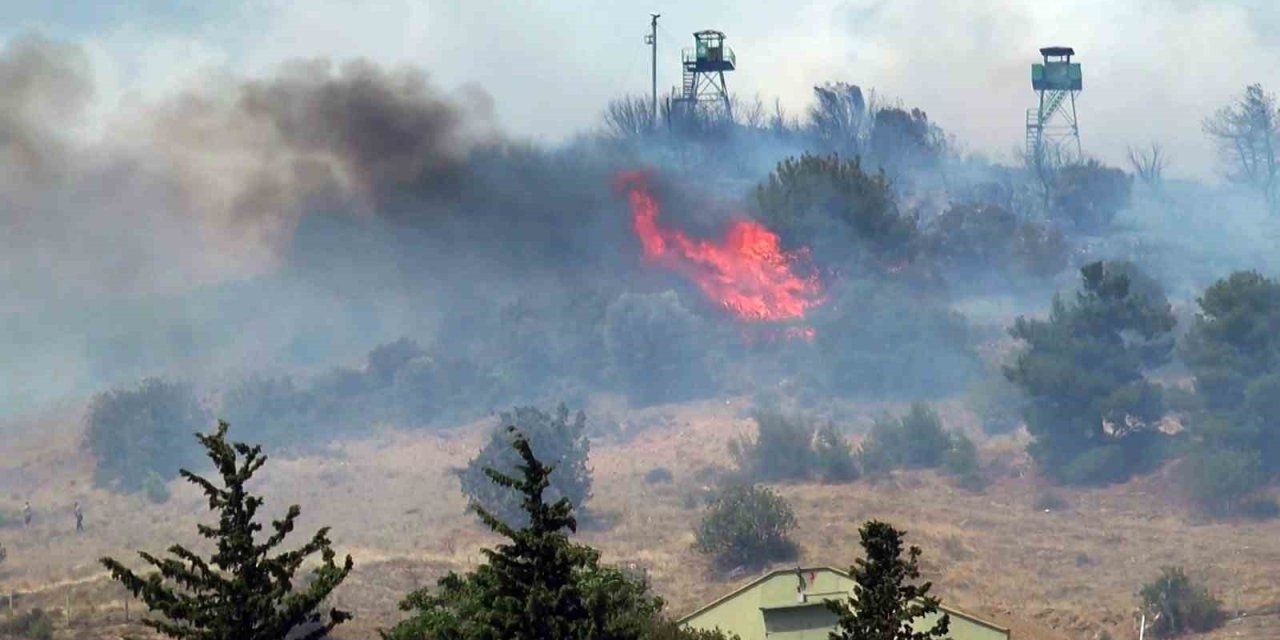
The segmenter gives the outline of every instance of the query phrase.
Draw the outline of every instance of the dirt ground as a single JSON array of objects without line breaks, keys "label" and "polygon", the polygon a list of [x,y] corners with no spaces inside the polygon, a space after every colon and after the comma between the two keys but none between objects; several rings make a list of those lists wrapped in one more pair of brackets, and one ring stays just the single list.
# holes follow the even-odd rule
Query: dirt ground
[{"label": "dirt ground", "polygon": [[[777,487],[796,509],[802,563],[847,567],[857,555],[856,527],[869,518],[884,519],[908,530],[910,542],[923,547],[925,572],[945,602],[1011,626],[1017,638],[1044,639],[1136,638],[1136,589],[1165,565],[1181,565],[1210,586],[1230,611],[1251,613],[1206,638],[1280,638],[1280,619],[1273,615],[1280,600],[1280,522],[1203,522],[1181,505],[1164,474],[1100,490],[1055,490],[1067,506],[1051,511],[1034,508],[1043,489],[1014,437],[979,440],[992,484],[980,494],[960,489],[932,472],[899,473],[888,479],[843,485],[794,484]],[[354,556],[357,569],[334,597],[334,604],[355,611],[356,620],[340,629],[339,638],[370,638],[400,617],[395,604],[408,590],[430,585],[447,570],[465,570],[479,561],[479,550],[495,540],[468,514],[450,470],[466,463],[480,445],[487,421],[435,433],[372,427],[363,438],[328,444],[320,455],[272,458],[254,487],[267,497],[266,513],[276,516],[294,502],[302,506],[298,537],[327,524],[340,551]],[[0,427],[0,509],[15,515],[28,498],[36,514],[31,529],[12,522],[0,527],[0,541],[10,552],[0,569],[0,611],[12,592],[18,612],[40,606],[53,614],[60,638],[145,637],[136,626],[140,603],[129,603],[131,624],[125,624],[125,593],[107,578],[97,561],[101,556],[136,559],[135,549],[159,552],[174,542],[201,548],[195,529],[207,506],[195,488],[175,480],[170,502],[155,506],[140,496],[114,495],[91,487],[92,461],[80,451],[80,407],[65,407]],[[580,539],[603,550],[606,561],[642,564],[674,613],[687,611],[751,578],[728,581],[709,576],[706,562],[690,550],[709,467],[730,465],[726,442],[751,430],[745,398],[616,413],[624,434],[593,441],[594,495],[589,505],[605,524],[583,531]],[[974,420],[957,403],[941,406],[947,425],[973,432]],[[647,485],[642,476],[654,467],[666,467],[675,477],[671,484]],[[882,406],[855,408],[849,425],[856,434]],[[78,499],[85,508],[87,531],[75,535],[70,505]],[[233,427],[234,438],[253,439]]]}]

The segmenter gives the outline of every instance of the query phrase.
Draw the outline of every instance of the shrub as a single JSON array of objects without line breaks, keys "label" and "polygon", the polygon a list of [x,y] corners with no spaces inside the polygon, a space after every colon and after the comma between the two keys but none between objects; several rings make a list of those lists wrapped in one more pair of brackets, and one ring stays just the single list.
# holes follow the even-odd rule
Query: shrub
[{"label": "shrub", "polygon": [[0,622],[0,636],[11,636],[33,640],[53,640],[53,625],[51,616],[41,609],[37,608]]},{"label": "shrub", "polygon": [[686,400],[709,392],[717,388],[708,361],[709,348],[712,338],[709,329],[704,321],[684,307],[673,290],[655,294],[623,293],[607,307],[604,322],[604,345],[612,373],[630,399],[639,404],[645,405]]},{"label": "shrub", "polygon": [[817,473],[824,481],[833,483],[856,481],[860,474],[852,448],[842,434],[838,432],[831,422],[816,432],[813,445],[814,467]]},{"label": "shrub", "polygon": [[473,505],[487,511],[511,526],[524,525],[519,493],[507,487],[493,483],[483,470],[490,468],[505,474],[515,473],[520,460],[510,441],[509,427],[514,427],[528,439],[535,454],[553,468],[547,493],[549,502],[566,497],[577,511],[583,511],[590,496],[592,477],[588,466],[589,442],[585,434],[586,415],[580,411],[571,418],[567,407],[561,404],[552,415],[532,407],[521,407],[501,414],[499,426],[479,453],[459,474],[462,491]]},{"label": "shrub", "polygon": [[713,567],[723,570],[741,566],[750,569],[758,568],[770,562],[790,560],[796,556],[797,550],[789,535],[796,525],[795,515],[790,506],[768,487],[750,485],[729,487],[715,496],[696,531],[695,550],[712,557]]},{"label": "shrub", "polygon": [[863,469],[883,472],[897,468],[934,468],[941,465],[953,444],[951,437],[943,428],[938,414],[924,403],[914,403],[908,413],[896,419],[887,416],[877,419],[862,450]]},{"label": "shrub", "polygon": [[990,435],[1001,435],[1016,431],[1022,423],[1023,398],[1018,389],[1002,376],[986,376],[977,381],[969,387],[965,400],[968,408],[976,414],[981,421],[983,431]]},{"label": "shrub", "polygon": [[813,428],[803,419],[785,416],[776,410],[759,410],[752,415],[757,426],[757,434],[754,441],[746,438],[731,441],[729,445],[731,454],[737,462],[742,473],[748,478],[760,481],[801,480],[809,478],[814,471]]},{"label": "shrub", "polygon": [[657,467],[648,471],[644,476],[644,480],[646,484],[658,484],[671,483],[673,480],[673,474],[667,469],[663,467]]},{"label": "shrub", "polygon": [[863,279],[842,281],[831,289],[831,301],[810,313],[816,333],[812,350],[820,357],[813,374],[826,376],[829,392],[841,395],[863,395],[880,399],[935,397],[963,390],[971,375],[978,370],[968,322],[943,302],[900,284]]},{"label": "shrub", "polygon": [[859,160],[829,156],[805,154],[799,157],[784,159],[755,191],[755,203],[759,218],[772,230],[778,233],[785,247],[792,250],[808,249],[819,265],[827,266],[856,262],[871,265],[873,257],[895,261],[908,256],[916,234],[914,222],[899,214],[888,178],[884,173],[869,173],[864,171]]},{"label": "shrub", "polygon": [[164,479],[159,476],[156,472],[150,471],[143,482],[143,490],[148,500],[155,504],[162,504],[167,502],[170,497],[170,491]]},{"label": "shrub", "polygon": [[1094,159],[1081,163],[1070,164],[1059,168],[1054,172],[1050,186],[1050,212],[1055,218],[1072,225],[1079,230],[1092,233],[1104,230],[1114,219],[1117,213],[1127,207],[1131,196],[1132,180],[1123,170],[1105,166]]},{"label": "shrub", "polygon": [[947,473],[955,478],[962,487],[972,490],[981,490],[985,484],[977,454],[977,449],[972,440],[962,433],[957,432],[952,434],[952,441],[950,449],[945,453],[943,466]]},{"label": "shrub", "polygon": [[743,438],[730,441],[729,448],[743,476],[754,481],[777,481],[819,479],[828,482],[849,482],[857,479],[858,471],[850,445],[831,423],[816,430],[809,421],[799,417],[785,415],[775,410],[758,410],[753,414],[757,427],[756,439]]},{"label": "shrub", "polygon": [[1220,602],[1210,594],[1206,588],[1192,582],[1181,567],[1165,567],[1158,578],[1142,587],[1139,593],[1150,622],[1149,630],[1156,638],[1168,638],[1187,633],[1202,633],[1217,628],[1224,620]]},{"label": "shrub", "polygon": [[1068,264],[1070,256],[1069,246],[1062,234],[1032,222],[1023,221],[1014,213],[998,205],[987,203],[962,203],[953,205],[931,221],[922,234],[922,243],[927,259],[956,286],[968,290],[986,286],[1003,287],[1019,280],[1043,281],[1060,273]]},{"label": "shrub", "polygon": [[144,380],[136,389],[114,390],[97,395],[92,401],[89,410],[84,444],[96,460],[94,479],[97,485],[127,492],[140,491],[149,472],[157,473],[164,480],[175,478],[180,467],[191,465],[199,461],[199,450],[190,443],[190,435],[207,426],[210,418],[196,397],[191,385],[152,378]]},{"label": "shrub", "polygon": [[1182,486],[1192,501],[1207,513],[1220,516],[1247,514],[1251,507],[1256,507],[1257,494],[1266,481],[1258,451],[1248,452],[1226,449],[1214,449],[1196,448],[1182,463],[1179,469]]}]

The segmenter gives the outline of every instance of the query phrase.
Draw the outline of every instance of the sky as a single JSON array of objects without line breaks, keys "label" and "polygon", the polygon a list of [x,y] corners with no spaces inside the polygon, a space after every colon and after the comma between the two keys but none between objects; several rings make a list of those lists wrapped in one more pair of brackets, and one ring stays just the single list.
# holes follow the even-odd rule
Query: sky
[{"label": "sky", "polygon": [[725,32],[739,59],[729,87],[742,97],[780,103],[794,114],[806,108],[813,84],[841,80],[877,90],[878,95],[924,111],[959,140],[965,150],[1007,161],[1022,142],[1025,110],[1034,103],[1028,71],[1041,45],[1073,45],[1085,72],[1079,112],[1084,150],[1113,164],[1123,162],[1126,148],[1160,141],[1171,157],[1170,174],[1204,179],[1217,174],[1211,146],[1201,132],[1201,120],[1253,82],[1280,88],[1280,4],[1265,0],[1096,0],[1023,2],[1011,0],[795,0],[784,2],[656,0],[640,3],[605,0],[309,0],[135,1],[57,0],[43,3],[0,1],[0,40],[34,32],[73,43],[85,50],[94,75],[93,122],[102,123],[139,102],[158,101],[217,77],[268,77],[284,62],[300,58],[369,59],[388,66],[411,65],[425,70],[436,85],[451,91],[488,94],[498,126],[509,135],[553,144],[600,125],[599,114],[609,99],[625,93],[647,93],[649,85],[648,13],[659,12],[659,90],[678,83],[678,48],[690,45],[693,31],[709,27]]}]

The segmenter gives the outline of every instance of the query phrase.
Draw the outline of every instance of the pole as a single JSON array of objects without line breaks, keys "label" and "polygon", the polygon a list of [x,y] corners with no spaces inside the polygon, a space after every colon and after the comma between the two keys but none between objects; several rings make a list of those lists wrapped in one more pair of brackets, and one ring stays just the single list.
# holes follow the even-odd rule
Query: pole
[{"label": "pole", "polygon": [[661,14],[651,14],[651,33],[648,39],[651,46],[651,108],[653,124],[656,126],[658,116],[656,82],[657,56],[657,21]]},{"label": "pole", "polygon": [[1146,622],[1145,617],[1145,612],[1141,618],[1140,627],[1140,631],[1139,640],[1144,640],[1145,632],[1145,624]]}]

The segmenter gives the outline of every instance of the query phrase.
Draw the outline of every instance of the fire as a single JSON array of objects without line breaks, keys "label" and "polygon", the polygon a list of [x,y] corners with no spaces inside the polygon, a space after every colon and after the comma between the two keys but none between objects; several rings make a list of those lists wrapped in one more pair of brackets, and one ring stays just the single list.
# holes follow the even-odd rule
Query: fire
[{"label": "fire", "polygon": [[[692,239],[680,230],[664,227],[659,223],[660,205],[650,190],[644,172],[628,171],[617,176],[614,188],[627,194],[632,214],[633,229],[641,242],[646,259],[682,274],[694,282],[705,295],[740,319],[750,322],[779,322],[803,319],[807,311],[825,302],[823,286],[816,273],[803,274],[807,251],[789,252],[782,250],[778,236],[763,225],[750,220],[734,220],[721,240]],[[812,329],[798,327],[788,330],[788,335],[812,337]]]}]

